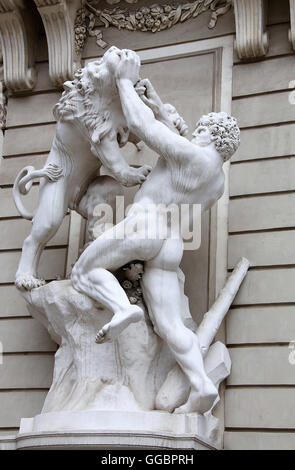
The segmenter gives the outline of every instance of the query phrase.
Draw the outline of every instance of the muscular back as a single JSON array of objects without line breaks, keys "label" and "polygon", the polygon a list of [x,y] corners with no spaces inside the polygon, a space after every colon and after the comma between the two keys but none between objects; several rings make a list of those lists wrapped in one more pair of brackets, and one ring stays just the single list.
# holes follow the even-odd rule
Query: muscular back
[{"label": "muscular back", "polygon": [[223,193],[224,187],[224,174],[222,168],[222,162],[220,157],[213,146],[202,149],[191,143],[191,152],[184,157],[177,159],[175,155],[171,160],[160,156],[155,167],[136,195],[134,202],[141,204],[149,203],[160,204],[201,204],[203,210],[207,210],[220,198]]}]

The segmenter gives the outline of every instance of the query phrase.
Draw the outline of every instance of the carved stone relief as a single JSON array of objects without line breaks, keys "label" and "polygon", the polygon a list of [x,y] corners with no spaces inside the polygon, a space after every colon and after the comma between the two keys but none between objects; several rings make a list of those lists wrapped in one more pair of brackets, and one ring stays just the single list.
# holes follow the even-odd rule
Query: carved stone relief
[{"label": "carved stone relief", "polygon": [[[211,18],[207,28],[214,28],[220,15],[227,13],[231,7],[231,1],[209,0],[197,0],[183,4],[156,4],[135,9],[126,8],[117,6],[111,9],[99,9],[99,1],[95,0],[85,2],[83,7],[78,11],[75,23],[75,33],[76,51],[82,51],[87,35],[96,37],[97,46],[104,48],[108,45],[103,41],[101,27],[107,28],[112,27],[133,31],[150,32],[154,33],[168,29],[175,25],[197,17],[205,11],[211,10]],[[107,0],[109,4],[113,5],[121,2],[116,0]],[[137,3],[137,0],[129,0],[128,3]]]}]

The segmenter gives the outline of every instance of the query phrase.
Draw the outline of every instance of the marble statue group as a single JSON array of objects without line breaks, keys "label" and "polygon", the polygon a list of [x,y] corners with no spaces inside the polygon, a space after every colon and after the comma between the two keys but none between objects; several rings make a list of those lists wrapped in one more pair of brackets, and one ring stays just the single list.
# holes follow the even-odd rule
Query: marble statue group
[{"label": "marble statue group", "polygon": [[[206,358],[216,332],[247,270],[247,261],[243,259],[229,280],[231,289],[225,288],[198,328],[188,325],[183,286],[183,275],[179,267],[183,254],[183,241],[181,223],[177,235],[170,236],[172,222],[166,215],[164,207],[199,204],[203,211],[209,210],[224,193],[223,165],[239,147],[240,132],[236,120],[224,112],[210,113],[199,119],[191,141],[186,138],[187,126],[172,104],[164,104],[149,80],[140,78],[140,59],[135,52],[111,47],[100,60],[94,60],[75,73],[74,81],[64,83],[64,92],[53,110],[57,123],[55,138],[45,167],[39,171],[29,166],[20,171],[14,185],[14,197],[17,208],[23,216],[33,221],[31,234],[25,239],[16,278],[16,285],[27,301],[33,315],[41,319],[61,348],[57,354],[54,383],[49,395],[55,393],[55,400],[48,399],[43,412],[63,410],[109,409],[105,398],[96,398],[109,386],[109,393],[115,382],[102,379],[107,373],[91,371],[84,376],[92,385],[92,406],[85,405],[85,385],[78,373],[80,359],[66,340],[72,325],[68,315],[76,315],[79,320],[83,336],[87,330],[88,361],[107,353],[102,350],[118,343],[125,371],[117,380],[121,387],[129,387],[137,404],[134,409],[160,410],[176,414],[204,414],[210,412],[218,400],[218,387],[229,371],[214,379]],[[114,204],[115,197],[122,194],[122,186],[139,186],[132,206],[124,220],[90,241],[73,267],[70,279],[47,284],[37,276],[39,259],[45,244],[54,236],[69,208],[80,213],[90,224],[94,207],[101,203]],[[135,169],[126,163],[119,149],[129,141],[136,144],[142,141],[159,156],[154,169],[146,165]],[[28,192],[34,178],[41,178],[38,206],[34,214],[28,214],[19,196]],[[130,278],[122,284],[116,273],[127,266],[132,266]],[[143,326],[136,334],[127,333],[144,324],[146,339],[151,344],[143,351]],[[216,358],[222,349],[223,363],[227,363],[225,345],[219,346],[210,353]],[[149,400],[142,388],[148,380],[154,383]],[[140,301],[127,295],[126,286],[130,288],[133,282]],[[60,359],[66,344],[75,360]],[[108,176],[97,175],[102,164],[108,171]],[[135,227],[133,233],[126,234],[126,225]],[[139,378],[146,363],[145,380]],[[104,321],[96,327],[100,314]],[[54,301],[48,301],[50,288]],[[71,384],[65,382],[71,375]],[[119,404],[110,409],[120,409]],[[97,327],[96,336],[92,332]]]}]

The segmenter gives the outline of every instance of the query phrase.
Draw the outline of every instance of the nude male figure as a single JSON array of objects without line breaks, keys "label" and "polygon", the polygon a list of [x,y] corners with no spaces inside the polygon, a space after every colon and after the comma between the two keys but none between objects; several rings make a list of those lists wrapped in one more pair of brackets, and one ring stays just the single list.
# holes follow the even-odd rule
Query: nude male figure
[{"label": "nude male figure", "polygon": [[[84,252],[74,267],[72,274],[72,283],[76,289],[101,303],[114,313],[112,320],[100,330],[97,336],[97,342],[113,340],[129,324],[142,318],[143,312],[138,306],[130,304],[127,296],[112,272],[133,260],[144,260],[144,273],[142,279],[142,287],[145,301],[156,333],[168,344],[173,355],[190,382],[191,388],[188,401],[174,411],[178,413],[198,412],[203,413],[211,408],[217,395],[217,390],[206,374],[197,335],[184,326],[181,313],[181,297],[178,278],[178,271],[183,252],[183,242],[180,233],[178,238],[168,236],[164,240],[158,235],[168,220],[157,211],[157,204],[201,204],[203,211],[208,209],[222,196],[224,189],[224,181],[223,164],[237,149],[239,142],[239,130],[234,119],[224,113],[204,115],[199,122],[191,142],[177,133],[171,122],[171,117],[150,83],[146,79],[137,84],[138,94],[134,86],[139,80],[140,59],[133,51],[118,51],[118,62],[115,73],[123,111],[130,130],[153,150],[160,155],[157,164],[139,190],[136,195],[133,206],[124,220],[95,240]],[[134,235],[124,236],[124,230],[133,223],[137,227]],[[147,234],[146,220],[153,221]]]}]

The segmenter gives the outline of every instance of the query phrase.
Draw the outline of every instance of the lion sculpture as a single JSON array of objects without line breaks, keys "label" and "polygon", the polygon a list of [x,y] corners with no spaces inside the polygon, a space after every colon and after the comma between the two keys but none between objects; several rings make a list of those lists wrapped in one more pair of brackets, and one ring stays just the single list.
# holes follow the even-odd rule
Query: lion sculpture
[{"label": "lion sculpture", "polygon": [[[120,99],[115,83],[115,70],[119,59],[117,47],[112,47],[104,55],[102,59],[88,63],[84,68],[77,71],[73,81],[64,82],[64,91],[59,101],[54,108],[54,115],[57,121],[56,131],[51,150],[44,168],[36,171],[32,166],[23,168],[19,173],[14,184],[13,195],[16,206],[22,217],[34,221],[30,235],[25,239],[15,281],[17,287],[22,290],[30,290],[43,285],[45,281],[38,278],[38,263],[43,249],[59,228],[68,209],[73,209],[85,216],[83,209],[78,207],[88,188],[95,181],[95,189],[100,202],[112,192],[112,196],[123,193],[121,185],[132,186],[142,183],[152,169],[146,165],[139,168],[130,167],[125,161],[119,149],[128,142],[128,138],[132,142],[121,107]],[[35,178],[40,178],[39,202],[34,214],[28,213],[22,203],[20,195],[27,194]],[[102,164],[112,177],[96,176]]]}]

